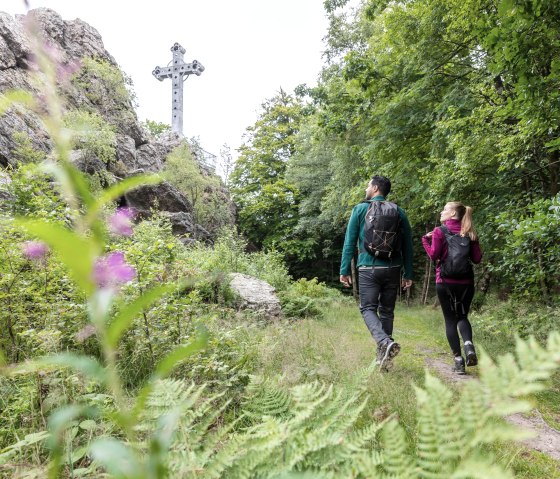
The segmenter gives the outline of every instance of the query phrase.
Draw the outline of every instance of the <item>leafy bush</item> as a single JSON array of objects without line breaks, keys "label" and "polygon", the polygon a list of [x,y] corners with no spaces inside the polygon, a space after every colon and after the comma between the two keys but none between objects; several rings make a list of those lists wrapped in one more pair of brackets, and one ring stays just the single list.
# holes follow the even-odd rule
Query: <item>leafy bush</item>
[{"label": "leafy bush", "polygon": [[17,146],[11,153],[16,161],[21,164],[34,163],[38,163],[42,161],[47,157],[44,151],[34,149],[30,138],[28,134],[24,132],[16,131],[13,135],[13,139]]},{"label": "leafy bush", "polygon": [[246,252],[247,244],[246,240],[237,234],[236,228],[222,228],[213,248],[198,244],[186,250],[181,259],[188,267],[208,272],[223,273],[239,272],[251,275],[268,282],[279,291],[286,290],[291,280],[282,255],[278,252],[274,251],[251,253]]},{"label": "leafy bush", "polygon": [[83,92],[87,101],[77,105],[80,110],[86,110],[92,113],[98,113],[118,130],[129,124],[137,121],[136,115],[132,108],[136,101],[131,79],[116,66],[105,60],[87,57],[82,60],[81,69],[72,77],[72,83]]},{"label": "leafy bush", "polygon": [[32,215],[36,217],[40,217],[50,221],[63,221],[67,220],[70,214],[70,210],[59,194],[56,190],[52,181],[52,177],[44,172],[34,163],[21,165],[15,170],[10,171],[11,181],[7,187],[14,199],[10,204],[9,212],[14,215]]},{"label": "leafy bush", "polygon": [[115,128],[109,124],[97,113],[79,110],[72,110],[66,115],[64,120],[66,127],[70,129],[73,133],[74,148],[82,150],[87,158],[97,158],[106,164],[115,160],[116,140]]},{"label": "leafy bush", "polygon": [[220,178],[209,173],[202,168],[192,151],[193,147],[185,143],[176,149],[167,157],[165,164],[164,175],[168,182],[172,184],[188,198],[192,204],[194,222],[201,225],[213,235],[223,227],[234,225],[234,213],[230,209],[226,196],[222,190]]},{"label": "leafy bush", "polygon": [[165,123],[155,121],[146,119],[142,124],[152,135],[156,137],[162,133],[171,131],[171,126]]},{"label": "leafy bush", "polygon": [[[313,479],[362,477],[395,478],[439,477],[486,477],[509,478],[513,475],[492,452],[491,446],[498,442],[522,439],[526,435],[502,420],[506,415],[530,410],[531,406],[525,399],[527,394],[541,391],[560,363],[560,334],[553,333],[544,349],[533,340],[516,342],[516,357],[510,354],[493,363],[486,355],[481,354],[481,379],[466,383],[458,397],[438,379],[427,373],[424,385],[416,387],[417,405],[417,424],[412,434],[416,442],[412,448],[404,429],[393,415],[378,422],[361,422],[367,403],[366,386],[374,367],[359,372],[349,393],[318,382],[286,388],[277,385],[272,381],[254,377],[247,388],[236,424],[219,422],[231,400],[222,393],[207,394],[204,387],[176,380],[158,381],[147,399],[139,427],[142,440],[136,443],[124,443],[108,438],[97,442],[91,449],[91,454],[99,458],[90,474],[94,477],[103,468],[110,477],[123,477],[120,472],[124,459],[137,478],[148,477],[145,463],[128,451],[138,448],[143,452],[139,457],[150,457],[155,437],[162,442],[161,465],[166,472],[154,477],[181,477],[190,478],[303,477]],[[107,454],[110,446],[116,452]]]},{"label": "leafy bush", "polygon": [[44,354],[57,352],[77,344],[74,336],[85,323],[86,317],[84,298],[71,280],[67,270],[58,260],[51,255],[45,256],[42,261],[33,261],[26,257],[21,245],[28,238],[11,220],[0,221],[0,309],[5,313],[0,316],[0,347],[6,352],[8,359],[16,361]]},{"label": "leafy bush", "polygon": [[557,238],[560,230],[560,193],[553,198],[539,200],[529,205],[525,211],[521,211],[517,208],[512,208],[497,217],[497,235],[501,249],[501,260],[492,266],[495,272],[502,275],[511,287],[516,295],[527,299],[536,298],[541,298],[547,301],[554,301],[560,291],[560,271],[558,267],[560,263],[560,243]]},{"label": "leafy bush", "polygon": [[554,306],[540,305],[510,298],[507,302],[503,301],[490,302],[481,312],[472,312],[471,317],[475,328],[486,335],[507,338],[512,342],[516,334],[524,338],[534,336],[540,341],[544,341],[549,334],[556,329],[560,323],[560,308]]},{"label": "leafy bush", "polygon": [[303,278],[289,285],[289,286],[280,296],[282,307],[285,315],[289,317],[322,317],[322,312],[328,303],[334,299],[342,299],[342,294],[337,290],[328,287],[323,283],[314,278],[310,280]]}]

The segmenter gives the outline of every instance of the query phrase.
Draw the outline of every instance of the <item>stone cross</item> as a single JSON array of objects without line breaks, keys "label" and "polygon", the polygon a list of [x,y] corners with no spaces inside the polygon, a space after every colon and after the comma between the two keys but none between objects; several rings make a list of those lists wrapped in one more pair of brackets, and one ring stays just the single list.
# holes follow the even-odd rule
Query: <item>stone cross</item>
[{"label": "stone cross", "polygon": [[173,54],[172,62],[166,67],[161,68],[157,65],[152,73],[160,82],[167,78],[172,78],[172,131],[183,135],[183,83],[189,75],[194,74],[198,76],[205,70],[204,66],[196,60],[191,63],[185,63],[183,58],[185,50],[180,44],[176,43],[170,48]]}]

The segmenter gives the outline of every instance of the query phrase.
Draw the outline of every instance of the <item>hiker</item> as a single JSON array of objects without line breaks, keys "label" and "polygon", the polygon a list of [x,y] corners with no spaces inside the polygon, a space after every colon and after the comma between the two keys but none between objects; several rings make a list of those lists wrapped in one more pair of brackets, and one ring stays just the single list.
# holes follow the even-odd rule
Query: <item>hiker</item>
[{"label": "hiker", "polygon": [[448,202],[440,214],[441,226],[422,237],[423,246],[431,260],[436,263],[436,290],[442,310],[445,322],[446,335],[452,352],[454,356],[453,371],[459,374],[465,374],[465,360],[462,355],[459,336],[459,332],[462,337],[467,366],[475,366],[478,362],[476,352],[472,340],[472,328],[468,318],[471,303],[474,296],[474,274],[471,263],[479,264],[482,258],[482,253],[472,221],[472,208],[464,205],[460,202]]},{"label": "hiker", "polygon": [[[366,188],[366,200],[360,203],[353,208],[346,231],[342,255],[340,273],[340,282],[347,288],[352,284],[351,263],[357,244],[358,250],[358,259],[357,263],[360,306],[360,311],[369,330],[377,345],[377,362],[383,371],[389,370],[393,365],[392,360],[400,352],[400,346],[392,337],[395,305],[400,286],[408,290],[412,284],[412,238],[410,224],[404,211],[394,203],[385,200],[391,189],[391,181],[383,176],[373,176]],[[404,265],[404,276],[401,282],[401,271]]]}]

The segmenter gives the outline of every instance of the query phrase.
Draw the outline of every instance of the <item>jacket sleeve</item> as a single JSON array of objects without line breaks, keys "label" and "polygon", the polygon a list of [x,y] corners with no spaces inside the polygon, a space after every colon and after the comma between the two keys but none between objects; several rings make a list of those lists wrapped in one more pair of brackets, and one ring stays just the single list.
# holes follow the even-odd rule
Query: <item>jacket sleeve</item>
[{"label": "jacket sleeve", "polygon": [[478,264],[481,262],[483,254],[482,253],[480,246],[479,241],[474,241],[471,246],[471,252],[470,254],[471,260],[474,264]]},{"label": "jacket sleeve", "polygon": [[410,224],[406,214],[400,207],[399,211],[401,218],[402,233],[403,235],[402,249],[403,261],[404,273],[403,275],[404,279],[413,279],[413,245],[412,232]]},{"label": "jacket sleeve", "polygon": [[353,208],[346,231],[344,244],[342,252],[340,275],[344,275],[346,276],[351,274],[351,261],[355,251],[359,234],[359,223],[360,225],[358,210],[357,206]]},{"label": "jacket sleeve", "polygon": [[423,246],[427,254],[431,260],[435,262],[439,259],[442,259],[443,252],[443,248],[445,241],[444,235],[439,228],[435,228],[432,233],[431,242],[429,237],[423,236],[422,239]]}]

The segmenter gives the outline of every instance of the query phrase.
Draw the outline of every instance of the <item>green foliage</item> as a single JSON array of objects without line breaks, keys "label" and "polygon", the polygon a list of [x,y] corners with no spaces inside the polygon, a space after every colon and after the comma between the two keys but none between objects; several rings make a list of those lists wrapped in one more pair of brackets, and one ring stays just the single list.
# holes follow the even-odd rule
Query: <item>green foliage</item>
[{"label": "green foliage", "polygon": [[280,292],[288,287],[291,278],[288,273],[283,255],[274,250],[266,252],[246,253],[247,243],[234,229],[225,228],[221,231],[212,249],[202,245],[196,245],[184,255],[183,260],[187,267],[196,268],[202,271],[208,271],[216,273],[224,273],[237,272],[251,275],[268,282]]},{"label": "green foliage", "polygon": [[171,126],[164,123],[146,119],[142,124],[152,135],[157,136],[165,132],[171,131]]},{"label": "green foliage", "polygon": [[221,185],[219,178],[204,171],[199,165],[188,144],[184,144],[173,151],[166,159],[164,175],[168,182],[172,184],[190,200],[193,208],[193,219],[195,223],[201,225],[211,232],[214,233],[226,225],[232,225],[234,221],[233,212],[228,208],[220,189]]},{"label": "green foliage", "polygon": [[[9,273],[2,276],[3,294],[11,306],[10,291],[23,268],[18,263],[31,260],[40,265],[48,258],[48,249],[57,257],[75,283],[75,287],[84,297],[89,325],[79,332],[81,341],[97,334],[103,365],[94,357],[73,353],[53,354],[18,365],[2,366],[2,373],[13,375],[35,373],[51,368],[68,368],[86,378],[86,384],[91,381],[108,391],[115,400],[110,422],[112,427],[131,440],[135,438],[134,426],[155,381],[167,377],[176,365],[204,347],[207,339],[203,330],[192,334],[188,341],[179,344],[154,364],[151,380],[147,382],[131,404],[125,397],[116,361],[116,345],[124,334],[131,319],[140,309],[149,307],[172,289],[181,291],[186,286],[179,284],[146,292],[144,300],[116,305],[121,286],[132,279],[136,272],[124,259],[124,253],[102,254],[107,245],[108,231],[102,208],[142,182],[154,182],[154,177],[135,177],[108,189],[97,198],[88,190],[86,178],[69,162],[70,143],[64,129],[62,102],[56,93],[56,69],[37,37],[30,32],[31,42],[44,78],[44,103],[49,108],[38,111],[55,145],[55,162],[44,165],[44,169],[54,176],[61,191],[61,196],[69,207],[73,228],[47,218],[19,218],[13,224],[17,229],[10,234],[29,235],[42,241],[24,246],[25,261],[21,256],[12,261],[12,251],[8,251],[3,261],[7,262]],[[100,414],[99,407],[73,401],[53,411],[48,420],[49,439],[46,445],[50,453],[48,478],[58,477],[68,451],[67,434],[73,436],[78,419],[90,419]],[[41,335],[28,332],[25,336],[40,344],[38,352],[58,351],[60,334],[53,330],[51,335],[46,323]],[[11,310],[7,317],[8,334],[16,362],[19,354],[14,331],[14,316]],[[105,444],[102,440],[91,444],[92,456],[102,461]],[[159,456],[154,452],[146,462],[158,469]],[[112,451],[126,450],[126,446],[117,441]],[[143,470],[137,459],[131,455],[132,464],[139,470]],[[7,450],[8,457],[19,448]],[[109,457],[124,462],[113,454]],[[114,469],[109,463],[107,470]]]},{"label": "green foliage", "polygon": [[[290,270],[302,276],[316,264],[337,259],[350,209],[363,198],[363,186],[372,174],[386,174],[394,183],[390,198],[406,209],[417,238],[433,227],[443,203],[457,199],[473,207],[484,250],[494,252],[484,258],[495,266],[502,265],[501,238],[494,238],[495,217],[515,205],[522,211],[535,201],[556,196],[559,187],[558,96],[560,78],[557,59],[560,45],[554,34],[560,25],[560,18],[553,0],[488,2],[484,0],[418,0],[390,2],[364,2],[353,16],[349,10],[339,9],[346,2],[326,2],[330,23],[327,39],[327,61],[318,86],[304,90],[313,105],[296,123],[298,127],[289,143],[292,148],[284,166],[271,152],[280,150],[273,141],[252,145],[243,150],[233,186],[240,189],[240,219],[258,239],[253,241],[261,247],[268,238],[281,251],[286,251]],[[278,164],[286,168],[285,183],[295,195],[292,204],[276,189],[269,188],[267,173],[279,171]],[[278,228],[265,215],[274,205],[277,197],[290,218]],[[497,270],[493,282],[517,289],[512,276]],[[249,131],[267,139],[261,119]],[[320,279],[330,278],[332,272],[315,269]],[[538,288],[529,289],[528,295],[538,299]],[[272,117],[265,111],[263,119]]]},{"label": "green foliage", "polygon": [[83,297],[70,279],[67,269],[50,255],[40,262],[29,261],[22,253],[21,243],[26,238],[12,222],[3,220],[0,224],[0,298],[0,307],[5,313],[0,320],[0,347],[5,351],[9,360],[21,360],[25,358],[60,351],[75,343],[74,336],[84,324],[86,315]]},{"label": "green foliage", "polygon": [[80,109],[87,109],[93,112],[97,111],[115,127],[119,128],[122,122],[135,120],[135,116],[132,110],[132,106],[135,101],[135,96],[132,90],[132,82],[118,67],[106,61],[96,58],[86,57],[82,61],[81,69],[72,77],[72,83],[83,91],[89,103],[80,105]]},{"label": "green foliage", "polygon": [[67,128],[72,130],[74,134],[73,139],[75,149],[82,150],[88,158],[97,158],[106,164],[115,160],[115,155],[116,139],[115,128],[107,123],[99,114],[92,112],[77,110],[72,110],[65,116],[64,121]]},{"label": "green foliage", "polygon": [[35,164],[30,164],[22,165],[16,170],[11,171],[11,181],[8,186],[8,190],[15,199],[9,203],[10,208],[9,212],[15,215],[31,215],[44,218],[53,221],[63,221],[69,214],[68,208],[52,184],[52,177],[44,172]]},{"label": "green foliage", "polygon": [[14,132],[13,139],[16,144],[16,148],[11,151],[13,158],[20,164],[35,163],[39,163],[46,158],[46,154],[42,151],[34,149],[30,138],[28,134],[24,132]]},{"label": "green foliage", "polygon": [[268,380],[254,378],[247,388],[238,422],[219,425],[217,420],[228,405],[221,394],[205,395],[204,388],[178,381],[158,382],[147,400],[139,430],[147,440],[129,446],[112,442],[118,454],[100,454],[96,445],[92,453],[108,471],[112,471],[123,457],[135,466],[136,460],[126,452],[140,446],[146,453],[156,440],[161,440],[164,426],[168,427],[160,463],[163,473],[176,477],[280,477],[291,472],[314,473],[319,477],[390,477],[417,478],[480,477],[511,478],[512,474],[487,447],[497,442],[522,439],[526,435],[502,420],[509,414],[529,411],[530,405],[524,398],[528,394],[543,390],[547,380],[558,367],[560,356],[560,334],[552,333],[545,349],[532,340],[517,341],[516,357],[507,354],[494,363],[484,354],[481,358],[481,380],[466,383],[458,398],[439,380],[428,374],[422,387],[416,387],[418,409],[414,448],[410,447],[406,434],[393,416],[382,422],[358,425],[365,407],[365,385],[373,371],[365,371],[357,375],[356,382],[349,395],[319,383],[304,384],[285,389]]},{"label": "green foliage", "polygon": [[482,311],[474,313],[472,317],[474,327],[486,336],[509,342],[513,341],[513,336],[518,334],[522,337],[535,336],[539,341],[544,342],[549,334],[556,329],[560,318],[560,311],[557,306],[537,305],[531,302],[510,298],[507,302],[501,301],[489,301]]},{"label": "green foliage", "polygon": [[334,299],[342,299],[340,291],[327,287],[324,283],[319,282],[316,277],[309,281],[302,277],[290,285],[280,296],[284,314],[288,317],[321,317],[325,306]]},{"label": "green foliage", "polygon": [[527,299],[534,298],[541,298],[546,301],[553,301],[560,290],[560,276],[557,265],[560,260],[560,245],[558,241],[558,232],[560,228],[560,196],[536,201],[520,211],[514,207],[496,217],[497,229],[497,243],[500,248],[499,254],[501,258],[500,262],[494,265],[494,270],[508,280],[514,292]]},{"label": "green foliage", "polygon": [[292,257],[308,256],[310,248],[305,238],[295,235],[298,216],[299,191],[285,179],[286,167],[295,150],[295,139],[304,117],[304,106],[300,100],[281,90],[276,96],[262,104],[262,111],[255,125],[248,128],[248,140],[240,149],[240,155],[229,179],[233,198],[238,208],[238,221],[240,232],[246,236],[250,242],[258,247],[277,249]]}]

